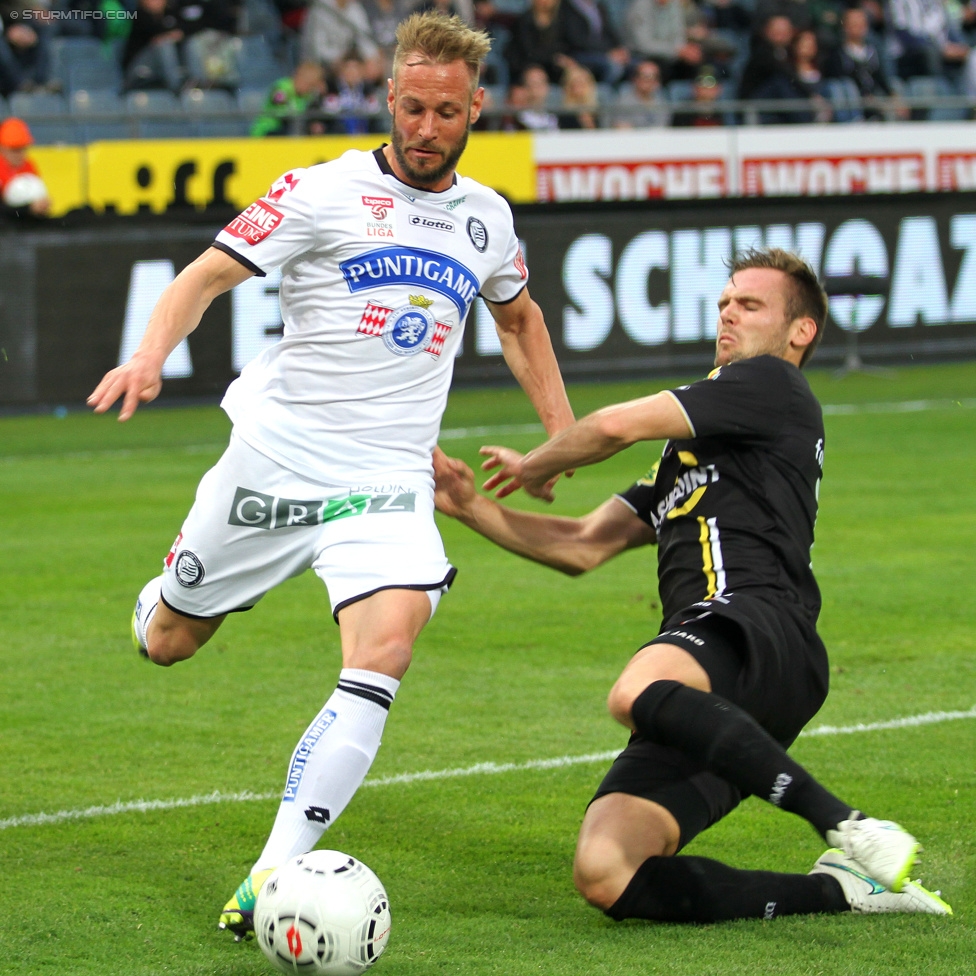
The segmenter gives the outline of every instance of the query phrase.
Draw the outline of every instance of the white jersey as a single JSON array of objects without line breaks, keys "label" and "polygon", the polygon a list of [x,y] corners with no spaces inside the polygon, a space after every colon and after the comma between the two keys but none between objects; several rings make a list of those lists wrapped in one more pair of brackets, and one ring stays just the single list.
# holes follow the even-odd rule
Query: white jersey
[{"label": "white jersey", "polygon": [[470,179],[458,176],[450,189],[435,193],[412,188],[395,178],[381,151],[350,151],[334,161],[285,173],[268,191],[219,233],[214,244],[260,275],[281,266],[280,300],[284,338],[247,365],[228,389],[222,404],[244,442],[315,483],[362,487],[373,474],[430,485],[431,462],[466,316],[478,294],[495,303],[507,303],[519,295],[528,277],[515,234],[510,208],[498,194]]}]

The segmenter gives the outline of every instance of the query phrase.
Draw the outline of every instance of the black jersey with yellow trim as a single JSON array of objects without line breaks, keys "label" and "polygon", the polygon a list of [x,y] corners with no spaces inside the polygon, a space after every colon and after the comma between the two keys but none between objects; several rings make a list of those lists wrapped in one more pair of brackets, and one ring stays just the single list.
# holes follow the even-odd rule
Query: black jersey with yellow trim
[{"label": "black jersey with yellow trim", "polygon": [[822,600],[810,565],[824,453],[822,410],[800,369],[784,360],[768,355],[735,362],[714,371],[707,379],[671,391],[687,415],[694,437],[667,442],[659,465],[620,496],[656,532],[659,544],[658,575],[664,618],[702,600],[720,602],[730,594],[748,592],[784,605],[815,623]]}]

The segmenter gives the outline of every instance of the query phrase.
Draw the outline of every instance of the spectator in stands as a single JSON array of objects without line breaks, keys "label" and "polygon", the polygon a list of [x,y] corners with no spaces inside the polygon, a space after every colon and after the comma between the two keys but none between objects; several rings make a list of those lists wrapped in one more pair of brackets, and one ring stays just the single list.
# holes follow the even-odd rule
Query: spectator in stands
[{"label": "spectator in stands", "polygon": [[622,86],[617,99],[613,115],[615,128],[639,128],[669,125],[670,115],[662,96],[660,68],[655,61],[647,60],[637,64],[631,82]]},{"label": "spectator in stands", "polygon": [[381,52],[372,34],[367,14],[359,0],[311,0],[302,33],[300,50],[302,60],[317,61],[325,65],[327,71],[335,71],[342,59],[352,53],[363,61],[366,78],[374,83],[382,79],[383,61]]},{"label": "spectator in stands", "polygon": [[891,97],[893,91],[877,50],[869,39],[869,22],[867,12],[860,8],[853,7],[845,10],[842,16],[842,31],[841,42],[825,63],[825,76],[832,78],[851,78],[862,97]]},{"label": "spectator in stands", "polygon": [[706,58],[701,44],[689,38],[688,25],[688,11],[683,0],[632,0],[626,15],[626,31],[630,47],[637,56],[654,59],[662,69],[666,81],[674,80],[693,79]]},{"label": "spectator in stands", "polygon": [[958,80],[959,86],[967,95],[976,96],[976,51],[966,43],[949,18],[946,4],[939,0],[890,0],[890,20],[897,59],[896,68],[900,77],[907,78],[918,75],[951,77]]},{"label": "spectator in stands", "polygon": [[241,44],[236,32],[240,9],[239,0],[178,0],[177,13],[184,36],[183,50],[184,62],[188,70],[187,84],[197,87],[219,87],[235,90],[241,81],[238,60]]},{"label": "spectator in stands", "polygon": [[560,129],[599,129],[598,115],[599,101],[596,82],[591,72],[580,65],[574,64],[567,68],[562,81],[562,94],[558,116]]},{"label": "spectator in stands", "polygon": [[327,92],[324,68],[316,62],[301,62],[292,76],[279,79],[272,85],[262,113],[252,125],[251,132],[252,137],[276,136],[288,134],[290,118],[301,115],[317,106]]},{"label": "spectator in stands", "polygon": [[50,36],[52,32],[49,24],[39,17],[32,16],[29,20],[23,16],[25,10],[30,10],[32,15],[40,12],[40,8],[34,3],[10,0],[0,5],[0,16],[3,22],[3,33],[0,39],[0,91],[4,96],[17,92],[29,92],[39,90],[59,90],[59,86],[51,78]]},{"label": "spectator in stands", "polygon": [[672,117],[672,125],[678,127],[712,127],[726,125],[725,114],[715,103],[723,96],[723,84],[712,65],[703,65],[695,79],[692,91],[692,99],[696,104],[694,110],[676,110]]},{"label": "spectator in stands", "polygon": [[328,112],[335,113],[337,117],[328,129],[332,132],[342,134],[364,134],[371,131],[372,116],[379,111],[379,103],[375,94],[367,84],[365,76],[365,66],[359,58],[349,56],[341,62],[336,71],[336,90],[325,97],[324,106]]},{"label": "spectator in stands", "polygon": [[473,0],[419,0],[414,6],[411,12],[425,12],[429,11],[438,12],[446,16],[459,16],[468,26],[473,26],[475,19],[474,5]]},{"label": "spectator in stands", "polygon": [[785,15],[775,15],[762,22],[759,31],[752,36],[750,56],[743,71],[738,90],[739,98],[746,99],[765,97],[785,97],[776,93],[789,83],[791,68],[790,46],[795,32],[792,22]]},{"label": "spectator in stands", "polygon": [[738,34],[748,34],[752,29],[754,19],[750,9],[738,0],[703,0],[697,5],[711,28]]},{"label": "spectator in stands", "polygon": [[0,198],[6,208],[20,212],[25,210],[34,216],[45,216],[50,210],[50,200],[46,189],[35,165],[26,155],[28,147],[33,144],[33,138],[27,125],[20,119],[12,117],[0,122]]},{"label": "spectator in stands", "polygon": [[560,0],[532,0],[529,9],[518,18],[512,28],[510,40],[505,52],[511,78],[520,79],[527,68],[534,65],[542,67],[546,72],[550,82],[558,82],[570,62],[567,56],[561,23],[558,16]]},{"label": "spectator in stands", "polygon": [[179,46],[185,34],[175,9],[165,0],[138,0],[137,16],[134,20],[122,56],[125,90],[156,88],[164,88],[177,92],[182,88],[186,75]]},{"label": "spectator in stands", "polygon": [[787,97],[811,99],[814,108],[810,112],[796,113],[793,122],[829,122],[831,115],[830,106],[823,94],[823,76],[819,62],[819,50],[817,36],[813,29],[797,31],[790,46],[792,72],[789,80],[794,94]]},{"label": "spectator in stands", "polygon": [[584,67],[588,68],[598,81],[614,85],[623,80],[629,69],[631,60],[630,52],[623,43],[603,0],[562,0],[558,15],[563,43],[568,56]]},{"label": "spectator in stands", "polygon": [[537,65],[530,66],[524,71],[520,84],[512,85],[509,92],[508,103],[509,113],[503,118],[502,128],[507,131],[552,131],[559,128],[559,118],[551,109],[550,79],[544,69]]},{"label": "spectator in stands", "polygon": [[362,5],[367,15],[372,37],[380,51],[383,63],[383,75],[389,77],[392,72],[392,59],[396,44],[396,30],[399,24],[408,14],[411,6],[409,0],[362,0]]}]

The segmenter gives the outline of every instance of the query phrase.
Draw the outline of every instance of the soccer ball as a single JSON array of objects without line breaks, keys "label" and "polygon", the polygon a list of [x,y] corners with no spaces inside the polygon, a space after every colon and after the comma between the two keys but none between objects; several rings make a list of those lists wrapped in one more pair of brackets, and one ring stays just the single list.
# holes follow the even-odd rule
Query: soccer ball
[{"label": "soccer ball", "polygon": [[347,854],[331,850],[316,850],[292,859],[275,871],[267,880],[257,898],[253,918],[258,943],[269,960],[284,973],[305,972],[330,976],[354,976],[368,969],[383,952],[389,939],[391,920],[388,897],[381,882],[366,865]]},{"label": "soccer ball", "polygon": [[31,173],[22,173],[13,177],[4,188],[3,195],[3,202],[9,206],[15,208],[26,207],[48,196],[47,188],[39,176]]}]

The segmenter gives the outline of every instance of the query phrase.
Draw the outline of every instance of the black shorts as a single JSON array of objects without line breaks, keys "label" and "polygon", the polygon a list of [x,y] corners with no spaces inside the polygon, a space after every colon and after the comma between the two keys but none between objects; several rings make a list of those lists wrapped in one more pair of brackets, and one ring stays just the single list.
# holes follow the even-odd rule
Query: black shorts
[{"label": "black shorts", "polygon": [[[826,652],[812,624],[757,597],[735,595],[723,603],[715,601],[695,605],[671,616],[648,646],[657,643],[673,644],[689,651],[710,677],[712,692],[741,707],[786,748],[819,709],[827,695],[828,675]],[[677,751],[650,741],[635,733],[609,770],[593,799],[615,792],[639,796],[660,804],[672,813],[681,829],[680,847],[735,808],[742,798],[735,786],[710,773]]]}]

